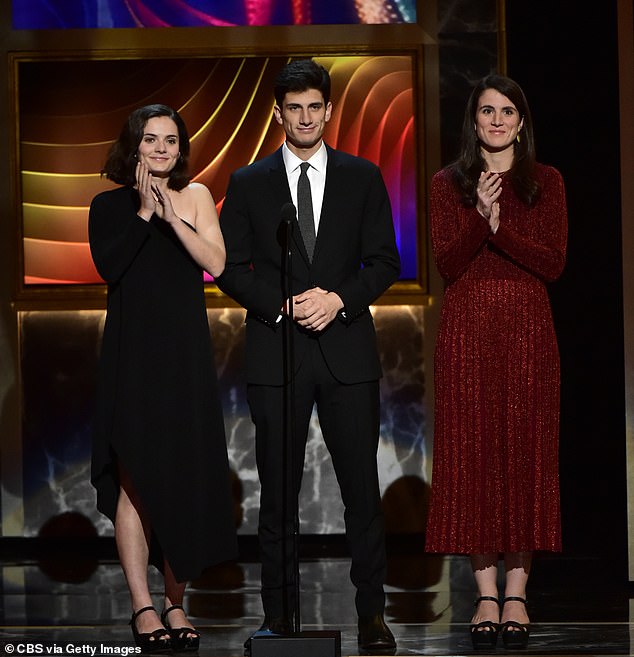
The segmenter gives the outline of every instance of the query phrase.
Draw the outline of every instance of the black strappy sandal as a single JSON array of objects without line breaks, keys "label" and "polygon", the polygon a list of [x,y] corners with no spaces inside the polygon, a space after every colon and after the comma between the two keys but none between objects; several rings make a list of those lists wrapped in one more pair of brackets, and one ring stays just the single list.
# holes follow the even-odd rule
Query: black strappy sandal
[{"label": "black strappy sandal", "polygon": [[[471,624],[470,629],[473,647],[476,650],[494,648],[496,644],[499,630],[499,624],[489,620],[485,620],[475,624]],[[474,601],[476,608],[481,601],[494,601],[500,608],[500,601],[496,598],[492,596],[481,596]]]},{"label": "black strappy sandal", "polygon": [[133,613],[129,623],[131,627],[135,643],[135,645],[141,649],[142,653],[157,654],[171,652],[172,648],[171,639],[164,635],[171,633],[165,628],[159,628],[150,633],[139,633],[136,624],[136,619],[143,613],[149,611],[156,611],[153,606],[146,606]]},{"label": "black strappy sandal", "polygon": [[[529,624],[523,624],[516,621],[509,620],[501,624],[501,631],[504,647],[508,649],[527,649],[530,630],[529,629]],[[504,599],[504,602],[509,601],[516,601],[527,605],[527,599],[516,596],[509,596]]]},{"label": "black strappy sandal", "polygon": [[170,612],[178,609],[183,610],[183,606],[179,604],[174,604],[162,611],[161,620],[169,632],[171,639],[173,650],[177,652],[188,651],[186,652],[198,650],[200,642],[200,632],[190,627],[172,628],[169,623],[167,617]]}]

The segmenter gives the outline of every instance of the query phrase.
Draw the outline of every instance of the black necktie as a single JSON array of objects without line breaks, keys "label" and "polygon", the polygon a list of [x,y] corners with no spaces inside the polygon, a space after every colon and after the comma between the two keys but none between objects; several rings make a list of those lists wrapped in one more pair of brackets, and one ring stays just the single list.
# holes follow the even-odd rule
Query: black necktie
[{"label": "black necktie", "polygon": [[310,184],[307,174],[307,170],[310,166],[308,162],[304,162],[300,165],[301,171],[297,187],[298,222],[309,259],[312,262],[313,253],[316,239],[312,199]]}]

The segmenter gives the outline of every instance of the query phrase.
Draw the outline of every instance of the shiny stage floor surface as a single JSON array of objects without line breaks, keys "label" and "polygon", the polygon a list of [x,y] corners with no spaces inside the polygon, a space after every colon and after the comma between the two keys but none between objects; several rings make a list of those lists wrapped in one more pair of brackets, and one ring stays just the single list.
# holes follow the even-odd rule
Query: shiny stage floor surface
[{"label": "shiny stage floor surface", "polygon": [[[46,557],[23,561],[12,559],[2,561],[2,602],[0,630],[0,655],[68,655],[128,654],[134,646],[128,622],[130,614],[129,598],[118,562],[56,553]],[[590,591],[580,574],[588,569],[567,559],[548,558],[542,561],[536,558],[528,596],[531,625],[530,645],[523,655],[632,655],[634,622],[631,617],[628,587],[603,586],[598,576]],[[397,655],[453,656],[479,654],[514,654],[499,643],[495,651],[473,651],[468,628],[474,599],[468,563],[464,558],[409,554],[389,557],[386,618],[398,642]],[[202,634],[199,657],[241,657],[244,641],[260,624],[262,616],[259,594],[259,565],[254,561],[226,564],[208,571],[188,589],[184,607]],[[325,556],[301,561],[301,630],[340,630],[342,657],[358,655],[354,592],[349,580],[349,562],[346,558]],[[150,578],[156,606],[161,607],[160,577],[154,572]]]}]

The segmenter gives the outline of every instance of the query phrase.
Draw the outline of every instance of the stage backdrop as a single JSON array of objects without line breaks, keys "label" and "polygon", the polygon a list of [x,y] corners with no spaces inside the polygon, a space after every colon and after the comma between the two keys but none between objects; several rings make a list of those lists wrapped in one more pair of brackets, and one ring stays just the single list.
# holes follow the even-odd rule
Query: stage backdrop
[{"label": "stage backdrop", "polygon": [[[108,151],[132,109],[155,102],[170,105],[179,111],[190,131],[191,147],[190,167],[195,179],[207,185],[221,208],[230,173],[281,146],[284,133],[272,117],[274,77],[289,57],[239,57],[138,60],[34,60],[30,57],[15,61],[19,90],[19,139],[23,222],[24,284],[68,285],[101,283],[90,256],[87,233],[88,206],[96,193],[114,185],[99,175]],[[316,58],[331,74],[334,109],[324,137],[330,145],[371,160],[381,167],[391,199],[397,240],[402,260],[402,279],[425,284],[420,273],[427,269],[418,258],[424,251],[424,223],[418,221],[418,187],[423,181],[416,160],[417,130],[413,91],[416,62],[412,56],[389,56],[342,56]]]},{"label": "stage backdrop", "polygon": [[[55,25],[55,52],[37,46],[51,24],[13,24],[16,29],[27,30],[33,50],[28,52],[22,38],[7,47],[16,116],[14,142],[17,228],[11,250],[20,254],[20,272],[15,281],[14,306],[20,344],[15,364],[2,362],[19,372],[4,389],[3,409],[17,409],[22,425],[21,434],[4,439],[1,468],[2,531],[4,536],[109,535],[112,527],[97,513],[89,476],[90,434],[97,357],[103,321],[103,288],[86,253],[86,216],[89,199],[108,184],[97,175],[108,147],[130,109],[146,102],[168,102],[183,112],[192,134],[195,177],[209,185],[220,206],[230,170],[278,147],[282,136],[271,127],[271,77],[289,56],[278,50],[258,55],[242,31],[242,51],[231,57],[201,56],[200,32],[192,32],[196,56],[188,56],[182,45],[172,59],[166,52],[161,29],[151,31],[163,45],[159,55],[138,57],[127,45],[116,51],[119,30],[88,30],[100,50],[89,54],[82,29],[62,33],[64,22]],[[405,268],[401,288],[411,293],[404,306],[399,296],[373,308],[385,375],[381,383],[382,409],[379,455],[380,477],[388,532],[423,532],[431,445],[430,418],[425,414],[431,399],[430,363],[440,292],[429,293],[424,191],[431,172],[423,168],[426,129],[434,138],[441,114],[443,130],[440,136],[444,159],[452,152],[465,96],[473,81],[497,66],[496,1],[469,0],[468,7],[438,3],[439,72],[419,58],[430,37],[413,26],[350,26],[337,42],[324,46],[318,59],[333,73],[335,113],[326,137],[331,143],[378,161],[389,186]],[[235,477],[236,520],[241,533],[255,532],[258,487],[253,458],[253,430],[245,402],[243,350],[243,309],[225,306],[210,282],[210,329],[215,342],[231,464]],[[307,453],[301,516],[303,533],[343,532],[340,498],[330,462],[321,441],[317,418],[313,418]],[[424,67],[434,80],[439,74],[440,102],[432,118],[424,115],[423,76]],[[16,11],[24,4],[15,2],[14,20],[26,20],[36,13]],[[321,52],[307,38],[300,52]],[[305,32],[324,44],[324,31]],[[349,48],[348,38],[358,44],[364,34],[364,45]]]},{"label": "stage backdrop", "polygon": [[203,26],[226,27],[242,25],[258,26],[271,25],[349,24],[388,24],[416,22],[416,0],[181,0],[111,0],[92,4],[75,0],[12,0],[13,26],[17,29],[31,29],[145,27],[182,27]]},{"label": "stage backdrop", "polygon": [[[103,284],[92,263],[87,236],[88,205],[96,193],[114,185],[99,175],[108,150],[132,108],[159,101],[177,108],[189,128],[192,146],[190,163],[195,179],[209,186],[220,210],[230,173],[281,146],[284,133],[273,119],[273,78],[289,57],[226,57],[195,59],[117,60],[21,60],[16,63],[19,85],[19,130],[24,266],[23,289],[26,294],[80,287],[82,292],[97,291]],[[94,493],[89,483],[90,431],[96,361],[104,314],[100,311],[75,313],[25,312],[21,324],[22,361],[25,413],[23,442],[25,474],[24,503],[24,535],[37,535],[45,521],[50,532],[50,520],[74,509],[96,526],[99,534],[111,534],[111,524],[95,511]],[[402,280],[423,289],[426,264],[418,259],[424,251],[424,214],[416,207],[422,175],[416,164],[416,127],[413,92],[415,62],[411,56],[324,56],[315,59],[331,72],[334,111],[324,136],[329,145],[375,161],[381,168],[391,199],[397,240],[402,260]],[[382,489],[402,512],[404,496],[419,508],[407,515],[409,530],[422,531],[425,448],[423,340],[423,309],[417,306],[375,309],[386,371],[383,388],[384,408],[380,463]],[[242,359],[244,310],[240,309],[210,310],[210,324],[216,347],[231,464],[234,472],[237,520],[242,533],[256,531],[259,488],[255,471],[253,429],[245,402]],[[336,480],[314,415],[307,452],[302,505],[303,533],[343,533],[343,516]]]}]

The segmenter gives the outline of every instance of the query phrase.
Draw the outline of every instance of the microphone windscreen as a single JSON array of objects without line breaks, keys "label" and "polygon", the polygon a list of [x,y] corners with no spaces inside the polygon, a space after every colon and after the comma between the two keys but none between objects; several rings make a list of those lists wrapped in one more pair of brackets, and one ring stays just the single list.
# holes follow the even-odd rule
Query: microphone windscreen
[{"label": "microphone windscreen", "polygon": [[290,202],[283,205],[281,211],[281,217],[283,222],[290,224],[296,217],[296,209],[293,203]]}]

